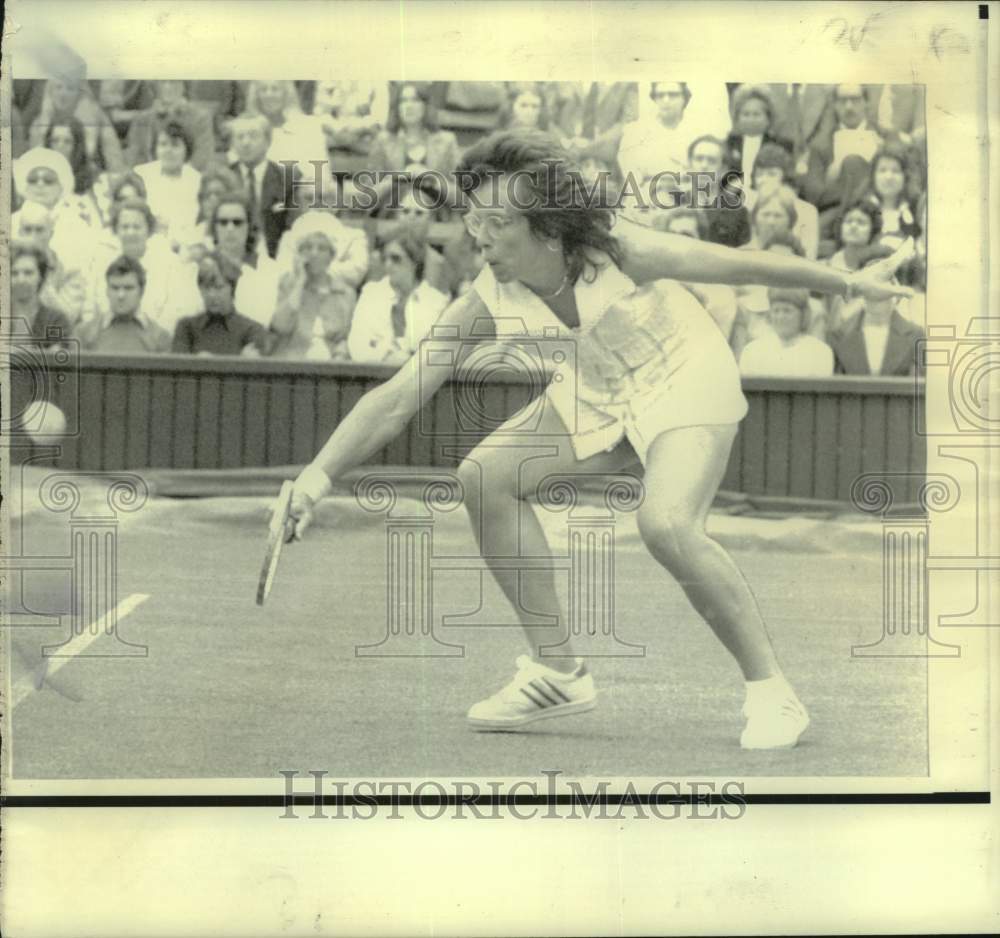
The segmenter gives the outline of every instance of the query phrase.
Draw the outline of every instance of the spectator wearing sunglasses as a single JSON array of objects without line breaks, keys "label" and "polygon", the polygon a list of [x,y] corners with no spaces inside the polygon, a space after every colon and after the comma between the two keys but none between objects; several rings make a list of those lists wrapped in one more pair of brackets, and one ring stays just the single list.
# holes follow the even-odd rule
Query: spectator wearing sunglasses
[{"label": "spectator wearing sunglasses", "polygon": [[216,243],[212,229],[212,221],[216,208],[221,198],[242,192],[236,176],[226,166],[219,164],[212,164],[202,172],[197,193],[197,213],[193,227],[179,233],[180,253],[183,257],[196,263],[200,261],[205,254],[212,250]]},{"label": "spectator wearing sunglasses", "polygon": [[208,222],[212,249],[238,268],[241,273],[234,297],[235,306],[239,312],[268,328],[275,309],[279,266],[265,254],[255,251],[257,236],[247,197],[240,192],[231,192],[216,198]]},{"label": "spectator wearing sunglasses", "polygon": [[24,200],[24,206],[11,217],[11,230],[17,232],[20,227],[21,214],[28,204],[35,203],[48,211],[53,226],[48,246],[57,256],[64,268],[83,270],[88,269],[96,247],[94,229],[83,220],[69,200],[73,197],[74,179],[69,162],[61,153],[41,147],[34,147],[13,164],[14,186]]},{"label": "spectator wearing sunglasses", "polygon": [[425,338],[449,302],[448,295],[436,289],[424,280],[425,244],[410,231],[400,230],[377,242],[386,274],[382,279],[368,284],[363,288],[354,313],[348,344],[351,359],[358,362],[400,366],[415,352],[421,340]]}]

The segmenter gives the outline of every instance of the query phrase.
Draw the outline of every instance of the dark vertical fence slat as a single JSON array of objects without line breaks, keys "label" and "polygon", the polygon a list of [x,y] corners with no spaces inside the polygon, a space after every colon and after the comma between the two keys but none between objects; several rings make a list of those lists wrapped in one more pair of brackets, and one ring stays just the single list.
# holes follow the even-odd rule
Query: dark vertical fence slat
[{"label": "dark vertical fence slat", "polygon": [[135,469],[145,468],[149,462],[149,449],[150,439],[149,435],[151,398],[150,394],[151,380],[149,375],[140,371],[136,371],[128,374],[128,411],[126,429],[126,447],[124,468]]},{"label": "dark vertical fence slat", "polygon": [[310,462],[324,441],[320,442],[315,439],[316,384],[314,380],[304,377],[297,380],[292,387],[292,399],[291,404],[292,414],[291,463],[300,465]]},{"label": "dark vertical fence slat", "polygon": [[292,385],[284,380],[273,380],[269,382],[270,399],[269,404],[267,447],[267,465],[289,465],[292,461]]},{"label": "dark vertical fence slat", "polygon": [[789,452],[790,466],[788,485],[788,495],[799,497],[816,497],[814,490],[813,460],[815,444],[814,433],[816,422],[815,395],[805,392],[796,392],[791,397],[791,410]]},{"label": "dark vertical fence slat", "polygon": [[912,402],[906,397],[887,398],[886,407],[886,467],[889,472],[907,472],[910,468],[909,451],[911,446],[910,438],[914,435]]},{"label": "dark vertical fence slat", "polygon": [[861,467],[863,472],[872,472],[885,471],[887,466],[886,451],[888,433],[886,399],[879,394],[862,397]]},{"label": "dark vertical fence slat", "polygon": [[171,467],[172,452],[173,416],[175,378],[167,374],[156,374],[152,379],[149,433],[151,437],[150,454],[151,466],[158,468]]},{"label": "dark vertical fence slat", "polygon": [[81,425],[80,450],[80,468],[87,470],[96,470],[104,468],[102,462],[105,403],[103,395],[104,377],[102,373],[87,372],[80,375],[80,398],[81,416],[88,415]]},{"label": "dark vertical fence slat", "polygon": [[814,477],[813,494],[817,499],[832,500],[838,499],[837,478],[838,451],[840,436],[839,418],[841,397],[833,394],[818,395],[815,408],[816,417],[814,434],[813,467]]},{"label": "dark vertical fence slat", "polygon": [[119,373],[110,373],[105,376],[104,389],[104,406],[103,425],[104,429],[102,451],[102,468],[120,468],[126,464],[126,449],[129,400],[129,376]]},{"label": "dark vertical fence slat", "polygon": [[236,468],[243,465],[243,432],[244,408],[243,403],[245,379],[238,375],[228,375],[223,379],[221,389],[221,403],[219,421],[219,443],[220,467],[225,468]]},{"label": "dark vertical fence slat", "polygon": [[194,468],[196,458],[197,407],[198,383],[199,377],[186,377],[178,379],[175,388],[175,405],[173,439],[174,444],[173,465],[177,468]]},{"label": "dark vertical fence slat", "polygon": [[766,464],[766,493],[772,495],[783,496],[788,494],[792,443],[790,431],[791,425],[791,395],[776,393],[767,396],[767,405],[765,425],[766,447],[765,456]]},{"label": "dark vertical fence slat", "polygon": [[766,398],[764,394],[757,392],[747,394],[749,409],[743,423],[744,439],[742,473],[742,490],[749,494],[761,494],[765,493],[766,407]]},{"label": "dark vertical fence slat", "polygon": [[340,400],[343,387],[339,381],[332,378],[322,377],[317,392],[317,418],[316,422],[317,450],[323,446],[338,424],[341,407]]},{"label": "dark vertical fence slat", "polygon": [[457,461],[454,456],[445,453],[457,444],[456,433],[457,422],[456,411],[455,385],[451,382],[447,382],[432,401],[435,411],[434,423],[435,429],[432,441],[433,449],[433,457],[432,466],[437,467],[453,467]]},{"label": "dark vertical fence slat", "polygon": [[270,387],[266,378],[253,379],[245,386],[245,409],[243,452],[244,465],[255,466],[267,466],[267,447]]},{"label": "dark vertical fence slat", "polygon": [[221,466],[220,414],[221,408],[222,381],[214,375],[205,375],[200,378],[198,393],[195,433],[196,467],[201,468],[217,468]]},{"label": "dark vertical fence slat", "polygon": [[841,401],[839,420],[839,435],[840,443],[837,454],[837,498],[843,501],[849,501],[852,486],[861,472],[862,398],[856,394],[844,395]]}]

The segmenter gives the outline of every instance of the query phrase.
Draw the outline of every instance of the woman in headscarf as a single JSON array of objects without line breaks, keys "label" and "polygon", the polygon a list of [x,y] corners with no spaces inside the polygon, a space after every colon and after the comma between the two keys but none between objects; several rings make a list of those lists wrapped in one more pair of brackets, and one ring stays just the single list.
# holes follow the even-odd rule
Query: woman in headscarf
[{"label": "woman in headscarf", "polygon": [[[52,221],[52,234],[49,245],[66,267],[81,269],[87,268],[94,249],[95,231],[80,215],[74,200],[74,176],[69,162],[61,153],[42,147],[35,147],[27,152],[14,163],[13,172],[16,191],[27,202],[39,203],[50,212]],[[11,231],[17,231],[20,224],[20,211],[11,217]]]},{"label": "woman in headscarf", "polygon": [[356,296],[356,258],[352,259],[351,253],[359,254],[363,244],[367,270],[367,245],[364,233],[348,228],[329,213],[314,211],[302,215],[283,237],[278,256],[279,268],[282,272],[278,283],[277,302],[270,328],[280,336],[273,356],[293,358],[320,357],[324,346],[330,359],[347,360],[349,356],[347,342]]}]

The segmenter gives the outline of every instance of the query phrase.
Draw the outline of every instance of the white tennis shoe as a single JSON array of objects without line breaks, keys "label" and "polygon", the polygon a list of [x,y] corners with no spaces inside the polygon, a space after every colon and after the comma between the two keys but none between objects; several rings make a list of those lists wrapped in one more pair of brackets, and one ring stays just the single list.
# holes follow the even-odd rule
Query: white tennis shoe
[{"label": "white tennis shoe", "polygon": [[496,694],[472,706],[467,715],[468,723],[474,728],[482,730],[501,730],[521,726],[539,720],[585,712],[596,707],[596,693],[592,677],[582,661],[572,674],[564,674],[547,667],[524,655],[517,659],[518,670],[513,680]]},{"label": "white tennis shoe", "polygon": [[793,691],[786,685],[783,692],[776,694],[748,696],[742,710],[747,722],[740,739],[741,747],[746,750],[791,748],[796,745],[801,735],[809,725],[810,719],[806,710]]}]

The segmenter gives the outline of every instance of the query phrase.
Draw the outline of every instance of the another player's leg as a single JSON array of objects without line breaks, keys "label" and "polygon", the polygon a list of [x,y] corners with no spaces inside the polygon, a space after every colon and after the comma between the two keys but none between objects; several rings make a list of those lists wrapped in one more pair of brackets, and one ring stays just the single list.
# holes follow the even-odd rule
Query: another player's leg
[{"label": "another player's leg", "polygon": [[[608,473],[616,471],[636,460],[629,445],[578,462],[560,419],[553,409],[547,407],[540,423],[529,434],[513,432],[525,424],[522,413],[515,416],[468,455],[459,470],[465,493],[465,503],[480,551],[521,622],[532,654],[518,659],[518,673],[507,687],[470,709],[469,722],[483,729],[499,729],[593,708],[596,697],[591,676],[580,660],[572,657],[566,617],[561,614],[552,569],[512,570],[506,559],[517,557],[543,560],[551,556],[547,539],[530,503],[542,481],[549,475]],[[541,657],[541,647],[561,645],[561,657]]]},{"label": "another player's leg", "polygon": [[807,714],[782,673],[754,597],[745,578],[727,551],[705,532],[706,517],[727,465],[736,425],[681,428],[661,433],[649,448],[646,461],[645,498],[638,517],[640,534],[651,553],[678,580],[689,600],[737,662],[746,680],[747,695],[744,713],[748,722],[740,741],[745,748],[776,748],[793,745],[809,722]]}]

